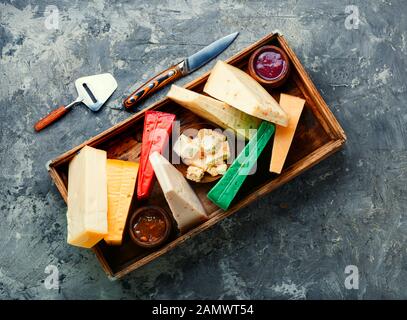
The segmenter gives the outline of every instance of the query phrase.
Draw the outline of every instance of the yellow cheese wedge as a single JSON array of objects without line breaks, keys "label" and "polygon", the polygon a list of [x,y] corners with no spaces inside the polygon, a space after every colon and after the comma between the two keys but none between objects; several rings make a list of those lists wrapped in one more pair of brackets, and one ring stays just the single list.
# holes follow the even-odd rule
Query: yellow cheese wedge
[{"label": "yellow cheese wedge", "polygon": [[107,159],[107,186],[108,208],[107,216],[108,220],[108,233],[104,239],[107,244],[112,245],[122,245],[123,233],[135,188],[136,181],[139,165],[138,163],[119,160]]},{"label": "yellow cheese wedge", "polygon": [[285,94],[281,94],[280,99],[280,105],[285,112],[289,117],[287,128],[276,124],[276,130],[275,134],[271,160],[270,165],[270,172],[272,172],[280,174],[284,165],[286,158],[294,136],[299,119],[305,103],[305,100],[300,98]]},{"label": "yellow cheese wedge", "polygon": [[107,220],[107,192],[106,169],[106,151],[100,150],[86,146],[69,162],[68,183],[68,209],[67,214],[68,236],[67,242],[72,245],[88,248],[92,247],[98,242],[104,238],[108,231]]},{"label": "yellow cheese wedge", "polygon": [[203,90],[204,92],[217,99],[248,114],[261,119],[281,125],[286,126],[288,122],[288,118],[286,114],[272,96],[260,84],[244,71],[219,60],[211,72]]}]

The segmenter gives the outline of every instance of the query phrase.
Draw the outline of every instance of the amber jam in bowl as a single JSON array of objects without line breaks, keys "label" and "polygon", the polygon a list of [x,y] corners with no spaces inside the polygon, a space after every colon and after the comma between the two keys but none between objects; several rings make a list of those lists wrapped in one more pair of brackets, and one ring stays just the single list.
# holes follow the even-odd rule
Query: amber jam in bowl
[{"label": "amber jam in bowl", "polygon": [[140,208],[134,212],[130,219],[129,228],[130,236],[133,242],[142,247],[147,248],[158,247],[168,240],[172,229],[172,220],[169,214],[163,208],[155,206],[146,206]]},{"label": "amber jam in bowl", "polygon": [[248,67],[250,75],[257,81],[263,85],[274,88],[282,85],[287,79],[289,74],[290,66],[288,57],[284,51],[280,48],[272,45],[268,45],[260,48],[255,51],[250,57]]}]

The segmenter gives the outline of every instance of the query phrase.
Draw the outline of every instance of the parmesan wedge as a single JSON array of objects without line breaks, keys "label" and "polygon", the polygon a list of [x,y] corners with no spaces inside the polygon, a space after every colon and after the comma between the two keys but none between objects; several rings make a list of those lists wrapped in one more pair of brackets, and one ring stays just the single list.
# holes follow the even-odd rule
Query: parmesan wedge
[{"label": "parmesan wedge", "polygon": [[204,87],[204,92],[215,98],[224,102],[248,114],[258,118],[284,126],[288,125],[288,116],[270,94],[256,81],[245,72],[237,68],[222,61],[218,61],[211,73]]},{"label": "parmesan wedge", "polygon": [[170,99],[196,114],[199,116],[212,122],[224,129],[230,129],[237,133],[240,136],[246,139],[250,139],[254,134],[256,129],[260,126],[261,120],[237,109],[225,103],[215,99],[175,85],[172,85],[170,90],[167,95]]},{"label": "parmesan wedge", "polygon": [[150,155],[149,159],[162,190],[167,201],[181,233],[184,233],[196,225],[207,220],[208,218],[202,205],[199,199],[182,174],[165,158],[157,152],[155,152]]}]

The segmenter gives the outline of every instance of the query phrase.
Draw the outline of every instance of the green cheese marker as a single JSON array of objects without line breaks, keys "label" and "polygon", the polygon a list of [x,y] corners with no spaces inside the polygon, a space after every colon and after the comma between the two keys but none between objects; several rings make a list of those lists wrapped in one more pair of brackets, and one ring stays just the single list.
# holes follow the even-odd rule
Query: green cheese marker
[{"label": "green cheese marker", "polygon": [[241,187],[246,178],[256,163],[258,158],[272,136],[275,130],[275,125],[269,122],[263,121],[260,126],[257,132],[233,162],[225,174],[213,188],[209,192],[207,196],[214,203],[221,208],[227,210],[233,200]]}]

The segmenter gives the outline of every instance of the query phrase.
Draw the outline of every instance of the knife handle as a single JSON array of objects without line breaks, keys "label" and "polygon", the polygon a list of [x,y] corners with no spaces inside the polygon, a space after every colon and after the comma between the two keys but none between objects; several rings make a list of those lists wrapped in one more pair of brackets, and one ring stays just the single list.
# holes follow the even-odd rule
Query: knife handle
[{"label": "knife handle", "polygon": [[40,131],[54,122],[60,118],[67,113],[71,109],[69,108],[65,108],[67,107],[63,105],[52,111],[47,115],[40,120],[34,125],[34,129],[38,132]]},{"label": "knife handle", "polygon": [[129,109],[135,106],[139,102],[143,99],[157,91],[168,84],[173,82],[183,76],[183,72],[182,68],[183,66],[183,62],[179,63],[181,64],[174,65],[160,73],[154,77],[150,79],[136,90],[124,100],[123,104],[125,108]]}]

